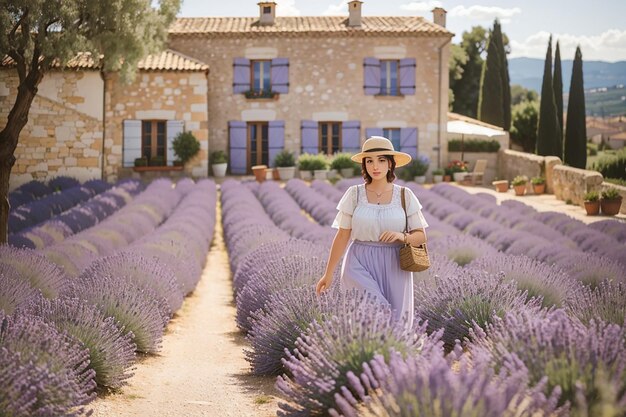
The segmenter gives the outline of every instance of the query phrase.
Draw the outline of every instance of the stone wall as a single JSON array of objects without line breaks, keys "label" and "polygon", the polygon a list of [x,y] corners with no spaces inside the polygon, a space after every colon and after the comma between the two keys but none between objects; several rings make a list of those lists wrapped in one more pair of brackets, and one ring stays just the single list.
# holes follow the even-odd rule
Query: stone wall
[{"label": "stone wall", "polygon": [[[184,129],[193,133],[201,145],[200,151],[184,168],[186,174],[195,177],[206,177],[208,173],[208,154],[209,150],[207,101],[207,74],[203,72],[175,71],[143,71],[136,74],[135,80],[129,84],[124,84],[115,73],[108,75],[106,82],[106,116],[105,149],[106,158],[104,168],[105,176],[108,181],[113,181],[121,177],[142,177],[131,168],[124,168],[122,163],[123,151],[123,121],[128,119],[143,120],[184,120]],[[168,175],[167,171],[161,171],[160,175]]]},{"label": "stone wall", "polygon": [[594,191],[600,191],[603,178],[599,172],[580,169],[562,165],[556,165],[553,170],[553,184],[555,197],[560,200],[566,201],[570,200],[575,204],[583,206],[584,197],[587,192]]},{"label": "stone wall", "polygon": [[[28,117],[28,122],[21,133],[15,154],[17,160],[12,170],[10,182],[10,190],[33,179],[44,181],[59,175],[67,175],[83,181],[95,178],[101,178],[101,157],[103,132],[102,115],[102,89],[103,83],[98,71],[71,71],[59,72],[53,71],[45,75],[38,89],[38,94],[33,101]],[[14,69],[0,69],[0,128],[5,125],[9,112],[13,106],[18,84],[18,77]]]},{"label": "stone wall", "polygon": [[544,157],[533,154],[506,149],[500,149],[498,152],[497,178],[501,180],[507,180],[511,181],[515,176],[524,175],[530,178],[540,176],[544,173]]},{"label": "stone wall", "polygon": [[[439,160],[443,166],[447,160],[446,127],[448,100],[448,81],[447,66],[449,51],[448,38],[406,36],[362,37],[357,34],[347,36],[320,34],[313,38],[308,34],[273,37],[242,37],[179,36],[170,34],[168,42],[170,48],[197,59],[209,65],[210,70],[208,84],[209,93],[208,111],[210,115],[208,124],[211,147],[228,151],[229,142],[228,121],[262,121],[285,120],[285,148],[290,151],[301,152],[301,120],[328,121],[360,120],[362,141],[366,128],[391,128],[418,127],[418,150],[432,159],[431,170],[436,168]],[[270,59],[282,56],[289,59],[289,92],[281,95],[275,100],[249,100],[243,94],[233,94],[233,62],[235,58]],[[365,57],[377,57],[385,59],[416,58],[416,94],[402,97],[377,97],[364,95],[363,62]],[[441,156],[434,148],[441,144]]]},{"label": "stone wall", "polygon": [[496,172],[498,161],[498,153],[494,152],[489,153],[465,152],[463,154],[463,159],[461,157],[461,152],[449,152],[448,157],[449,161],[456,160],[463,160],[469,164],[469,168],[470,172],[473,171],[475,164],[478,159],[487,159],[487,165],[483,180],[483,185],[490,185],[496,178]]}]

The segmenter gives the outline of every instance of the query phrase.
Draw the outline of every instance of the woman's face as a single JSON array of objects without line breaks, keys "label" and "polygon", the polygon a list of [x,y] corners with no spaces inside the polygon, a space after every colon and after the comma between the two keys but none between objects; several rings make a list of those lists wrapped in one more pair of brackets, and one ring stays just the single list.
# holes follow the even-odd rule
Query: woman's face
[{"label": "woman's face", "polygon": [[387,173],[390,168],[390,161],[383,155],[373,157],[365,157],[365,163],[367,172],[373,180],[386,179]]}]

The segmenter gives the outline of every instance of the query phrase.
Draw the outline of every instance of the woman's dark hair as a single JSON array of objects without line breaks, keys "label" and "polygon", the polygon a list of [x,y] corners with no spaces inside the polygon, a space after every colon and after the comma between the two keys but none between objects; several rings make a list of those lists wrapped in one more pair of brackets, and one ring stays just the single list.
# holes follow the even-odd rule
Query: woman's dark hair
[{"label": "woman's dark hair", "polygon": [[[392,182],[396,179],[395,171],[396,163],[394,157],[391,155],[383,155],[387,160],[391,161],[390,168],[386,176],[388,184]],[[362,171],[362,175],[368,185],[372,182],[372,177],[367,173],[366,164],[366,158],[364,157],[361,163]]]}]

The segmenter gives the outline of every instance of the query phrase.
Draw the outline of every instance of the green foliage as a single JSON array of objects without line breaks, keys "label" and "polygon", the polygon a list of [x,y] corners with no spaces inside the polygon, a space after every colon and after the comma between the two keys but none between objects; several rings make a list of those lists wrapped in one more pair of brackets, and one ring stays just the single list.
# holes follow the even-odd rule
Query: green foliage
[{"label": "green foliage", "polygon": [[552,38],[550,37],[544,65],[544,70],[541,97],[537,136],[537,154],[544,156],[556,156],[562,159],[563,155],[562,138],[562,131],[558,123],[556,104],[554,94],[552,75],[552,51],[551,42]]},{"label": "green foliage", "polygon": [[593,202],[594,202],[599,200],[599,195],[597,191],[589,191],[591,192],[587,192],[584,197],[584,201]]},{"label": "green foliage", "polygon": [[518,84],[513,84],[515,85],[511,85],[511,104],[516,105],[521,103],[525,101],[537,101],[538,103],[539,98],[537,92],[533,90],[529,90]]},{"label": "green foliage", "polygon": [[535,101],[523,101],[523,102],[513,107],[512,120],[512,126],[510,134],[511,140],[522,147],[524,152],[533,153],[535,152],[537,141],[537,129],[539,114],[539,103]]},{"label": "green foliage", "polygon": [[488,45],[486,60],[483,65],[480,83],[480,92],[478,106],[478,119],[494,125],[502,127],[504,125],[503,100],[503,94],[501,74],[501,59],[499,55],[498,44],[492,31]]},{"label": "green foliage", "polygon": [[[579,47],[577,47],[573,64],[568,103],[567,126],[565,133],[564,158],[564,162],[571,166],[583,169],[587,166],[586,139],[587,136],[586,127],[585,93],[584,90],[582,54]],[[593,155],[592,151],[589,155]]]},{"label": "green foliage", "polygon": [[[502,127],[508,132],[510,129],[512,117],[511,100],[511,93],[510,80],[508,68],[508,62],[505,49],[505,37],[502,33],[500,23],[496,20],[494,23],[494,38],[497,42],[498,52],[500,59],[500,73],[502,85],[502,95],[503,117],[504,123]],[[506,41],[508,44],[508,39]]]},{"label": "green foliage", "polygon": [[430,162],[425,156],[420,156],[414,159],[407,165],[403,167],[397,171],[398,177],[406,181],[413,181],[414,177],[419,176],[423,176],[427,172]]},{"label": "green foliage", "polygon": [[286,150],[280,152],[275,156],[274,163],[275,167],[295,167],[296,163],[296,159],[295,158],[294,153],[290,152]]},{"label": "green foliage", "polygon": [[563,118],[563,88],[562,73],[560,51],[560,46],[557,40],[555,50],[555,56],[553,74],[553,88],[555,97],[556,111],[558,121],[562,133],[564,129]]},{"label": "green foliage", "polygon": [[432,171],[432,174],[435,175],[444,175],[445,171],[442,169],[436,169]]},{"label": "green foliage", "polygon": [[452,111],[454,100],[454,93],[452,88],[452,84],[461,80],[464,72],[464,66],[467,64],[468,58],[467,52],[459,45],[452,44],[450,47],[449,68],[449,78],[450,82],[449,97],[449,107]]},{"label": "green foliage", "polygon": [[515,177],[514,177],[512,181],[511,180],[511,185],[516,186],[522,185],[526,185],[528,181],[528,177],[523,175],[519,175]]},{"label": "green foliage", "polygon": [[228,157],[226,152],[222,150],[215,150],[217,151],[212,152],[210,156],[210,162],[212,165],[216,164],[227,163],[228,161]]},{"label": "green foliage", "polygon": [[464,161],[454,160],[449,162],[445,170],[446,175],[451,175],[458,172],[468,172],[468,168],[466,163]]},{"label": "green foliage", "polygon": [[610,183],[617,185],[626,186],[626,180],[621,179],[605,178],[604,181]]},{"label": "green foliage", "polygon": [[149,166],[165,166],[165,158],[162,156],[154,156],[149,159]]},{"label": "green foliage", "polygon": [[615,156],[607,155],[601,157],[592,165],[591,169],[599,172],[606,178],[610,178],[626,180],[626,149],[621,149]]},{"label": "green foliage", "polygon": [[191,159],[199,153],[200,147],[200,143],[193,134],[189,131],[185,131],[178,134],[173,140],[172,145],[174,152],[183,165],[187,163]]},{"label": "green foliage", "polygon": [[471,117],[476,117],[478,105],[478,99],[480,88],[480,81],[483,63],[481,55],[485,52],[487,43],[487,32],[485,28],[478,26],[474,26],[470,32],[464,32],[462,36],[462,40],[460,45],[467,55],[467,59],[465,64],[461,66],[462,75],[461,79],[450,78],[450,87],[454,95],[453,111]]},{"label": "green foliage", "polygon": [[483,152],[492,153],[497,152],[500,148],[500,143],[496,140],[467,140],[453,139],[448,141],[448,152]]},{"label": "green foliage", "polygon": [[351,153],[336,153],[333,157],[329,168],[338,170],[350,168],[354,169],[357,164],[351,160]]},{"label": "green foliage", "polygon": [[134,166],[137,167],[144,167],[148,165],[148,159],[144,157],[140,157],[142,158],[136,158],[134,161]]},{"label": "green foliage", "polygon": [[326,156],[322,154],[312,154],[304,153],[299,156],[298,161],[298,167],[300,171],[304,171],[323,170],[328,168],[328,162]]},{"label": "green foliage", "polygon": [[533,185],[538,185],[545,184],[545,180],[546,181],[544,177],[534,177],[530,180]]},{"label": "green foliage", "polygon": [[622,197],[621,196],[619,192],[616,188],[612,187],[606,189],[601,192],[601,196],[603,200],[612,200],[619,199]]},{"label": "green foliage", "polygon": [[[598,147],[596,144],[592,143],[588,143],[586,144],[587,154],[589,156],[596,156],[598,153]],[[565,158],[567,158],[567,149],[568,143],[567,138],[567,134],[566,132],[565,152]]]}]

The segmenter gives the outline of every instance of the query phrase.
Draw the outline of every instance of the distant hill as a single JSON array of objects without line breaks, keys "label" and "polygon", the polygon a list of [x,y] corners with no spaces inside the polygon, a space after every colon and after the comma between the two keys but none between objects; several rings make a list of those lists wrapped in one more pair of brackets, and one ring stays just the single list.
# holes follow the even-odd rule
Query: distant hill
[{"label": "distant hill", "polygon": [[[613,63],[601,61],[587,61],[583,60],[583,68],[584,86],[586,90],[594,88],[607,87],[612,87],[618,85],[626,85],[626,61],[621,61]],[[528,89],[532,89],[540,93],[543,75],[544,60],[532,58],[513,58],[508,60],[511,84],[519,84]],[[563,89],[566,94],[569,90],[573,60],[562,60]]]}]

